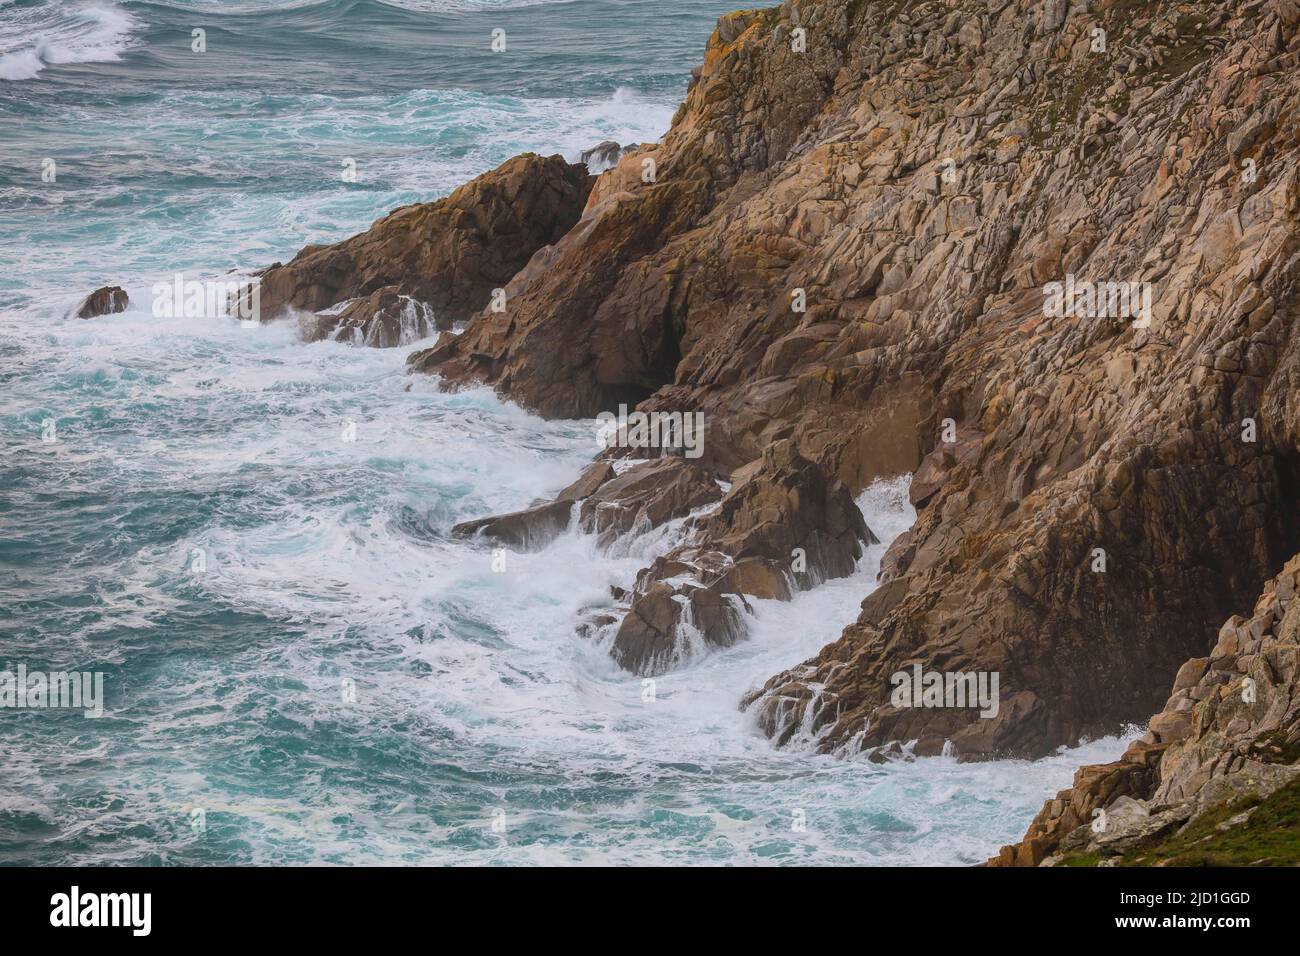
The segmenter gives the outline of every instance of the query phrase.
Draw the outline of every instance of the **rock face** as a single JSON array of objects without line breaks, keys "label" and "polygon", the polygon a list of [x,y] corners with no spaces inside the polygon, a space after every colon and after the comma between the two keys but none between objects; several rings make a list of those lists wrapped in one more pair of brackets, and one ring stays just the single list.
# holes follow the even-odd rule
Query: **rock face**
[{"label": "rock face", "polygon": [[685,517],[696,509],[718,501],[723,494],[709,472],[678,458],[666,457],[636,465],[621,475],[604,483],[581,504],[580,521],[583,530],[597,535],[601,544],[606,547],[622,535],[632,532],[643,533],[674,519]]},{"label": "rock face", "polygon": [[578,479],[559,493],[556,500],[578,501],[589,497],[606,483],[616,477],[617,473],[613,466],[607,461],[598,461],[587,467]]},{"label": "rock face", "polygon": [[90,318],[104,315],[120,313],[126,310],[129,304],[129,298],[125,290],[119,287],[101,287],[89,295],[77,309],[76,314],[78,318]]},{"label": "rock face", "polygon": [[[673,489],[667,500],[629,471],[587,495],[579,519],[612,546],[668,515],[694,509],[615,610],[611,651],[629,668],[652,673],[704,645],[739,640],[751,598],[787,596],[801,586],[782,551],[805,539],[822,576],[849,568],[863,531],[850,506],[807,506],[807,490],[838,482],[849,499],[877,478],[913,472],[917,520],[882,559],[882,582],[838,641],[758,688],[744,702],[777,744],[801,737],[826,752],[1036,756],[1149,717],[1176,678],[1189,683],[1224,620],[1248,606],[1300,545],[1300,340],[1295,319],[1300,288],[1300,5],[1291,0],[908,2],[786,0],[779,8],[723,16],[665,139],[624,153],[585,195],[580,218],[535,252],[505,283],[502,309],[479,311],[463,332],[411,357],[412,370],[437,373],[444,389],[482,381],[543,416],[594,416],[625,403],[645,413],[702,413],[708,425],[702,455],[689,466],[733,485],[713,506],[703,483],[676,467],[653,480]],[[1173,759],[1160,744],[1196,724],[1183,697],[1118,769],[1095,771],[1097,793],[1139,801]],[[897,696],[899,674],[998,678],[998,707],[934,706]],[[765,457],[784,442],[783,467]]]},{"label": "rock face", "polygon": [[1164,708],[1151,719],[1146,737],[1132,743],[1118,762],[1079,769],[1073,785],[1045,804],[1020,844],[1004,847],[994,865],[1037,865],[1076,853],[1092,853],[1108,859],[1129,852],[1160,835],[1194,825],[1199,818],[1244,797],[1265,798],[1300,779],[1300,600],[1300,558],[1297,554],[1263,590],[1249,619],[1234,615],[1223,626],[1209,655],[1189,660],[1179,670]]},{"label": "rock face", "polygon": [[560,157],[523,154],[461,187],[442,200],[403,207],[374,223],[369,230],[335,245],[306,247],[289,264],[272,266],[260,275],[261,317],[271,319],[290,309],[314,313],[356,299],[343,313],[316,323],[322,337],[339,325],[357,327],[366,344],[400,344],[392,340],[394,323],[400,327],[401,308],[393,309],[394,295],[418,302],[424,321],[444,330],[488,305],[493,289],[503,287],[539,248],[559,240],[577,221],[593,182],[583,165],[570,165]]},{"label": "rock face", "polygon": [[[741,475],[780,439],[855,494],[877,477],[917,472],[918,522],[886,557],[888,583],[865,601],[860,618],[815,658],[773,678],[751,702],[756,719],[778,742],[808,733],[824,751],[858,752],[916,741],[915,752],[1031,756],[1147,718],[1186,659],[1204,656],[1221,621],[1246,606],[1300,544],[1300,343],[1294,324],[1300,269],[1297,92],[1300,10],[1289,0],[1073,4],[1030,1],[891,4],[795,1],[723,17],[664,141],[632,151],[599,177],[579,221],[508,280],[506,311],[479,313],[462,334],[412,358],[413,369],[438,372],[445,388],[479,380],[546,416],[590,416],[625,402],[644,410],[703,412],[709,425],[699,466],[721,477]],[[988,718],[967,707],[894,707],[892,677],[916,665],[946,673],[999,675],[1000,707]],[[666,620],[661,599],[647,625]],[[1069,286],[1069,307],[1050,305]]]}]

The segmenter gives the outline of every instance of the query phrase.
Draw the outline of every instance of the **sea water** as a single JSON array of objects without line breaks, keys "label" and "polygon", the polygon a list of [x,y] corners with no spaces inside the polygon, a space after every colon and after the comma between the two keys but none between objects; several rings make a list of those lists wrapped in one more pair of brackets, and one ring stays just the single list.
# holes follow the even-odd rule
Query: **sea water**
[{"label": "sea water", "polygon": [[[822,754],[806,735],[777,750],[737,705],[743,694],[837,638],[873,585],[883,545],[870,548],[855,574],[784,603],[757,601],[750,639],[644,684],[574,628],[588,608],[605,606],[679,527],[605,551],[574,531],[538,553],[505,552],[449,536],[454,522],[526,506],[571,482],[596,450],[597,422],[544,422],[482,388],[443,395],[432,378],[405,374],[406,348],[379,350],[303,341],[289,322],[246,328],[234,319],[154,318],[149,289],[177,273],[216,279],[287,260],[305,244],[342,239],[400,204],[433,199],[523,150],[577,156],[598,141],[651,142],[665,131],[714,22],[735,0],[577,0],[567,3],[474,0],[172,1],[0,0],[0,666],[103,674],[104,716],[32,707],[0,712],[0,864],[494,863],[973,864],[1021,836],[1036,810],[1085,763],[1116,757],[1124,741],[1108,738],[1043,760],[961,764],[945,757],[883,764]],[[867,488],[858,503],[885,543],[913,521],[904,478]],[[128,313],[86,321],[68,317],[82,296],[100,285],[124,285],[134,302]],[[495,29],[505,30],[506,51],[490,50]]]}]

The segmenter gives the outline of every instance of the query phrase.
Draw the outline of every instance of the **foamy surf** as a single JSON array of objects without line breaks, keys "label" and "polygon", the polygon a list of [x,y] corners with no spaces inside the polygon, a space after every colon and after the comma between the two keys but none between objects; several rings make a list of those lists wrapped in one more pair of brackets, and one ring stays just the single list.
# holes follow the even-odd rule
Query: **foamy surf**
[{"label": "foamy surf", "polygon": [[[343,3],[131,4],[129,32],[70,18],[88,5],[55,1],[2,8],[1,51],[34,82],[6,85],[0,115],[22,156],[58,158],[58,182],[41,183],[31,167],[0,170],[4,270],[0,270],[0,501],[4,514],[1,647],[22,647],[34,664],[103,669],[108,712],[91,727],[56,715],[11,714],[0,729],[10,762],[0,786],[0,862],[65,863],[975,863],[1014,838],[1079,764],[1115,757],[1124,743],[1107,739],[1044,761],[962,765],[945,757],[883,765],[819,754],[811,736],[776,750],[737,704],[744,693],[835,639],[872,586],[883,545],[868,550],[856,573],[782,603],[757,601],[748,640],[657,678],[653,695],[573,625],[615,585],[625,588],[674,529],[606,551],[575,531],[536,553],[509,553],[499,573],[489,544],[450,537],[455,522],[523,507],[569,484],[594,453],[594,422],[544,422],[482,389],[444,395],[433,378],[405,374],[406,348],[378,350],[302,340],[291,321],[244,329],[236,319],[160,319],[151,314],[151,286],[176,274],[219,278],[289,258],[303,245],[353,234],[396,205],[434,198],[523,150],[576,156],[599,141],[642,142],[662,135],[715,18],[735,1],[662,5],[655,44],[627,43],[636,12],[554,3],[556,21],[522,12],[509,25],[513,41],[553,47],[581,21],[590,43],[575,54],[511,60],[511,89],[486,42],[511,9],[456,13]],[[903,481],[879,483],[858,498],[870,525],[886,541],[912,522]],[[85,293],[107,283],[125,286],[134,304],[127,312],[86,321],[67,316]],[[185,40],[200,13],[213,48],[258,53],[217,79]],[[71,49],[78,56],[118,56],[111,72],[58,71],[36,36]],[[342,156],[357,158],[358,183],[339,181]],[[48,26],[4,33],[19,17]],[[390,51],[380,62],[356,55],[360,48]]]},{"label": "foamy surf", "polygon": [[28,8],[10,8],[0,20],[0,80],[14,81],[32,79],[49,65],[116,61],[130,44],[140,22],[121,8],[112,5],[59,2]]}]

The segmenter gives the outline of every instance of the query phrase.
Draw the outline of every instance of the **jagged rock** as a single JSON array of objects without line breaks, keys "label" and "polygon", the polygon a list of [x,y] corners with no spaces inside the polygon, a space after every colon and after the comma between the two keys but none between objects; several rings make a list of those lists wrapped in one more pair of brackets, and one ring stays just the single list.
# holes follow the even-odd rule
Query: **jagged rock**
[{"label": "jagged rock", "polygon": [[877,541],[842,483],[830,480],[818,465],[799,456],[792,441],[779,441],[766,451],[758,468],[725,495],[716,509],[690,523],[688,540],[658,558],[638,575],[634,596],[610,650],[621,665],[642,674],[666,671],[708,648],[728,647],[745,637],[750,606],[745,596],[789,601],[795,588],[806,589],[825,579],[851,574],[862,551],[862,544]]},{"label": "jagged rock", "polygon": [[[743,470],[783,438],[855,495],[874,480],[920,467],[917,523],[885,563],[889,586],[832,645],[767,682],[758,721],[779,742],[806,726],[825,752],[916,740],[918,755],[949,744],[963,760],[1007,754],[1037,756],[1146,718],[1160,707],[1180,666],[1204,655],[1224,619],[1248,603],[1300,541],[1300,340],[1294,326],[1300,275],[1300,124],[1296,124],[1300,46],[1290,0],[1245,8],[1228,0],[1200,0],[1195,31],[1127,4],[1048,4],[1011,0],[994,10],[799,0],[723,19],[665,139],[623,156],[592,188],[580,221],[510,278],[506,313],[483,313],[414,363],[450,388],[481,381],[546,416],[591,416],[626,402],[646,411],[702,411],[709,425],[700,467],[719,476]],[[999,673],[1002,703],[993,719],[962,708],[892,708],[890,675],[915,663],[947,671]],[[1067,281],[1144,283],[1150,302],[1125,314],[1063,314],[1048,307],[1050,286]],[[1092,53],[1089,32],[1105,28],[1112,53]],[[950,419],[963,450],[941,448]],[[1187,718],[1170,716],[1160,732],[1181,734]],[[809,37],[805,53],[791,48],[796,25]],[[1246,418],[1258,427],[1254,442],[1241,440]]]},{"label": "jagged rock", "polygon": [[716,510],[700,521],[696,538],[736,560],[766,559],[792,571],[800,589],[812,587],[824,580],[851,575],[862,552],[862,544],[878,543],[844,484],[830,479],[819,465],[800,456],[794,442],[784,439],[766,449],[759,472],[739,487],[733,487]]},{"label": "jagged rock", "polygon": [[942,442],[932,451],[924,457],[913,475],[909,488],[909,499],[914,507],[921,508],[940,490],[946,477],[960,464],[968,464],[978,455],[983,437],[981,433],[967,427],[959,430],[953,443]]},{"label": "jagged rock", "polygon": [[606,483],[616,477],[617,473],[612,465],[605,461],[598,461],[587,467],[577,480],[561,491],[556,497],[556,501],[575,501],[588,498]]},{"label": "jagged rock", "polygon": [[572,501],[560,500],[520,511],[463,522],[453,526],[452,534],[457,537],[472,537],[479,534],[522,549],[535,550],[542,548],[569,527],[574,507]]},{"label": "jagged rock", "polygon": [[742,636],[741,615],[749,609],[747,603],[739,595],[723,594],[714,588],[674,586],[665,582],[656,582],[644,593],[637,596],[620,624],[611,651],[614,658],[623,667],[636,673],[649,676],[664,672],[703,650],[705,645],[728,647]]},{"label": "jagged rock", "polygon": [[559,156],[522,155],[471,181],[441,200],[401,207],[373,224],[367,231],[335,245],[306,247],[289,263],[267,269],[260,277],[260,308],[263,319],[271,319],[289,309],[317,312],[351,299],[364,299],[382,290],[408,296],[429,308],[443,327],[466,319],[489,304],[493,288],[502,288],[538,248],[558,240],[577,221],[593,182],[582,165],[570,165]]},{"label": "jagged rock", "polygon": [[[1133,743],[1119,761],[1078,770],[1073,786],[1044,804],[1021,843],[1004,847],[993,865],[1037,865],[1056,850],[1119,853],[1150,837],[1246,795],[1264,798],[1300,777],[1300,602],[1295,599],[1300,580],[1300,558],[1298,554],[1266,585],[1250,618],[1233,617],[1224,624],[1210,656],[1189,661],[1178,673],[1166,707],[1151,720],[1147,736]],[[1132,817],[1132,800],[1153,811],[1149,823],[1115,824],[1117,806],[1121,822]],[[1089,823],[1100,809],[1106,812],[1107,828],[1101,833],[1092,833]]]},{"label": "jagged rock", "polygon": [[1153,812],[1144,801],[1125,795],[1117,798],[1105,808],[1104,816],[1098,815],[1089,825],[1080,827],[1070,833],[1060,844],[1060,850],[1086,853],[1119,854],[1131,849],[1145,841],[1162,836],[1185,824],[1193,816],[1193,808],[1189,803]]},{"label": "jagged rock", "polygon": [[791,582],[793,572],[787,573],[785,566],[775,561],[752,557],[739,559],[727,569],[716,581],[716,588],[723,593],[737,593],[757,598],[786,601],[793,597]]},{"label": "jagged rock", "polygon": [[681,458],[665,457],[637,464],[615,478],[605,481],[581,505],[579,524],[585,532],[597,534],[600,545],[606,547],[621,535],[631,532],[640,533],[658,527],[668,521],[686,516],[697,509],[717,501],[723,496],[709,472]]},{"label": "jagged rock", "polygon": [[129,304],[129,298],[125,290],[119,287],[101,287],[89,295],[77,309],[76,316],[83,319],[124,312]]},{"label": "jagged rock", "polygon": [[591,172],[600,172],[615,165],[623,153],[623,147],[613,141],[604,141],[589,149],[581,152],[580,160]]},{"label": "jagged rock", "polygon": [[537,549],[544,546],[569,527],[577,502],[582,530],[597,534],[603,546],[612,543],[622,533],[648,531],[722,497],[717,485],[707,473],[679,458],[663,458],[636,464],[620,476],[607,460],[589,465],[580,477],[558,494],[554,500],[515,512],[455,524],[452,534],[463,538],[481,534],[515,546]]},{"label": "jagged rock", "polygon": [[350,300],[341,307],[312,315],[301,320],[304,341],[332,338],[358,345],[385,348],[398,346],[429,336],[435,329],[450,330],[451,322],[437,318],[426,304],[397,292],[397,286],[389,286],[363,298]]}]

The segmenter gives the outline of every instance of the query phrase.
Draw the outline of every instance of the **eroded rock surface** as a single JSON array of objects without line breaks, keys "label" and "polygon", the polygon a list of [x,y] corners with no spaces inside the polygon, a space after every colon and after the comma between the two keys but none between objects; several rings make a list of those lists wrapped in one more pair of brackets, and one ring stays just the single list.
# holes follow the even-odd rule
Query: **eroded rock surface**
[{"label": "eroded rock surface", "polygon": [[[806,733],[826,752],[955,750],[960,757],[1039,755],[1151,715],[1184,661],[1204,655],[1223,619],[1247,605],[1300,543],[1300,343],[1293,332],[1300,267],[1297,95],[1300,8],[1290,0],[1070,4],[1062,2],[861,3],[811,0],[724,16],[664,141],[632,150],[598,178],[579,221],[509,279],[505,312],[480,312],[463,332],[412,358],[413,369],[438,372],[445,388],[481,381],[546,416],[591,416],[626,402],[646,411],[703,412],[709,426],[699,467],[723,477],[740,476],[781,439],[856,495],[875,478],[916,471],[917,524],[885,557],[887,583],[865,601],[859,619],[815,658],[774,677],[751,698],[757,720],[778,743]],[[915,665],[946,672],[999,674],[1001,702],[994,718],[967,708],[894,707],[890,677]],[[1046,288],[1067,281],[1140,283],[1151,295],[1141,313],[1048,314]],[[668,620],[659,597],[647,626]]]},{"label": "eroded rock surface", "polygon": [[1021,843],[1003,848],[996,865],[1037,865],[1073,851],[1112,856],[1131,849],[1145,839],[1186,826],[1205,813],[1245,796],[1266,797],[1300,777],[1300,600],[1300,554],[1266,585],[1248,618],[1235,615],[1223,624],[1216,643],[1206,656],[1190,659],[1179,670],[1166,706],[1150,720],[1147,735],[1131,744],[1118,762],[1080,768],[1072,785],[1044,805]]},{"label": "eroded rock surface", "polygon": [[649,531],[671,520],[685,517],[693,511],[718,501],[723,495],[710,473],[682,458],[663,457],[635,465],[616,477],[601,484],[581,505],[580,522],[582,529],[596,535],[603,546],[608,546],[622,535]]},{"label": "eroded rock surface", "polygon": [[789,440],[771,446],[745,481],[732,487],[715,509],[689,523],[686,541],[664,554],[639,574],[628,611],[620,625],[610,651],[622,666],[648,675],[665,671],[709,648],[727,647],[744,637],[748,629],[749,597],[784,600],[827,579],[845,576],[854,572],[864,544],[877,542],[844,484],[830,479],[821,467],[799,455]]},{"label": "eroded rock surface", "polygon": [[358,345],[385,348],[396,347],[431,335],[434,330],[450,330],[452,322],[438,318],[430,307],[419,300],[397,292],[397,286],[389,286],[365,297],[347,301],[340,307],[312,314],[304,314],[300,320],[304,341],[311,341],[332,338]]},{"label": "eroded rock surface", "polygon": [[626,149],[614,141],[603,141],[595,146],[582,152],[579,159],[594,173],[598,173],[615,165],[624,153]]}]

